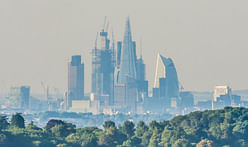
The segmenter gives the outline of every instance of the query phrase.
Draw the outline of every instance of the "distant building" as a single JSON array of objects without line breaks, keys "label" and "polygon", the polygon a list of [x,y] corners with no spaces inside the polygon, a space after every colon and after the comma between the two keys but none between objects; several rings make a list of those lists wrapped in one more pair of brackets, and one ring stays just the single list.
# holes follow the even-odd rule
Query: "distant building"
[{"label": "distant building", "polygon": [[138,101],[137,90],[137,84],[135,80],[129,79],[131,81],[129,81],[125,84],[116,84],[115,87],[115,105],[118,106],[122,106],[119,109],[120,111],[125,112],[136,112],[136,105]]},{"label": "distant building", "polygon": [[226,95],[226,94],[230,96],[232,95],[231,90],[232,89],[228,86],[215,86],[214,91],[214,97],[213,101],[217,101],[218,100],[216,99],[222,95]]},{"label": "distant building", "polygon": [[[173,106],[175,106],[175,102],[177,98],[178,100],[179,94],[179,85],[178,78],[177,74],[176,69],[173,62],[171,58],[167,58],[159,54],[158,55],[157,60],[155,77],[154,88],[155,91],[152,93],[157,94],[152,97],[158,96],[159,97],[158,99],[165,103],[166,106],[169,107],[171,106],[171,101],[173,98]],[[159,89],[158,91],[156,90]]]},{"label": "distant building", "polygon": [[212,101],[210,100],[208,101],[198,101],[197,106],[199,109],[199,110],[203,111],[204,110],[211,110],[212,108]]},{"label": "distant building", "polygon": [[[129,17],[126,22],[126,24],[123,42],[118,42],[117,45],[117,57],[116,74],[116,78],[114,95],[115,99],[114,100],[115,106],[119,106],[119,110],[120,110],[124,112],[132,112],[136,113],[137,107],[136,107],[138,102],[142,100],[142,95],[147,95],[148,91],[148,83],[144,80],[145,78],[145,67],[143,63],[143,60],[141,58],[138,62],[137,60],[136,51],[136,44],[137,43],[132,40],[132,36],[130,22]],[[141,110],[140,108],[139,106],[139,110]],[[139,75],[136,74],[138,73]],[[115,108],[118,109],[117,107]]]},{"label": "distant building", "polygon": [[147,82],[145,75],[146,77],[146,73],[145,69],[146,70],[144,62],[142,58],[142,56],[137,60],[136,67],[136,79],[137,83],[138,95],[140,100],[143,99],[148,96],[148,80]]},{"label": "distant building", "polygon": [[145,78],[146,74],[146,71],[144,70],[146,70],[144,62],[142,57],[141,57],[137,60],[136,69],[137,69],[136,72],[136,79],[139,81],[145,81],[146,77]]},{"label": "distant building", "polygon": [[11,102],[10,104],[12,108],[19,109],[29,109],[30,92],[30,87],[28,86],[22,86],[20,87],[11,87],[10,91],[10,95],[9,97]]},{"label": "distant building", "polygon": [[108,32],[107,32],[103,29],[97,38],[96,42],[95,47],[92,51],[92,85],[91,92],[97,96],[105,95],[109,95],[108,98],[109,98],[108,103],[109,105],[113,105],[114,99],[113,101],[114,89],[114,64],[115,60],[114,51],[114,46],[110,47],[110,41],[108,37]]},{"label": "distant building", "polygon": [[117,63],[120,62],[119,65],[120,66],[117,78],[117,83],[119,83],[123,84],[127,83],[127,79],[136,79],[136,59],[137,61],[136,54],[136,44],[133,40],[132,42],[132,36],[130,22],[129,17],[126,22],[126,26],[125,30],[124,39],[122,43],[118,43],[118,45],[122,44],[121,49],[119,45],[117,53],[121,53],[121,55],[118,54],[117,57]]},{"label": "distant building", "polygon": [[225,107],[226,106],[231,106],[232,102],[232,95],[231,88],[228,86],[215,86],[214,93],[214,95],[212,105],[212,109],[220,109]]},{"label": "distant building", "polygon": [[240,106],[242,102],[241,100],[241,96],[237,95],[232,95],[232,105],[235,106]]},{"label": "distant building", "polygon": [[72,101],[75,100],[84,100],[84,65],[81,61],[81,56],[79,55],[74,55],[76,56],[72,56],[71,62],[69,62],[68,67],[68,91],[67,95],[68,95],[66,103],[66,107],[67,109],[72,106]]},{"label": "distant building", "polygon": [[194,97],[192,93],[188,91],[183,91],[185,92],[180,92],[180,104],[181,108],[193,108],[194,106]]},{"label": "distant building", "polygon": [[99,114],[100,110],[100,103],[99,101],[83,100],[72,100],[72,105],[68,111],[70,112],[83,113],[88,113],[90,112],[94,114]]}]

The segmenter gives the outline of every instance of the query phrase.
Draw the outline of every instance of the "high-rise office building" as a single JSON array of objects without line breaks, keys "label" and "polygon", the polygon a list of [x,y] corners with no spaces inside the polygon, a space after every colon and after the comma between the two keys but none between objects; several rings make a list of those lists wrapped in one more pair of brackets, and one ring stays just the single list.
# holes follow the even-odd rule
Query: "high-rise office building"
[{"label": "high-rise office building", "polygon": [[115,59],[114,52],[114,45],[110,46],[110,41],[108,36],[108,32],[107,32],[103,29],[100,33],[97,39],[95,47],[92,51],[92,87],[91,92],[96,95],[99,96],[104,96],[108,95],[109,99],[107,104],[112,105],[114,101],[113,99],[114,87],[114,63]]},{"label": "high-rise office building", "polygon": [[157,61],[155,77],[154,88],[159,88],[159,97],[163,99],[167,99],[169,100],[172,98],[178,98],[179,96],[179,85],[178,78],[175,66],[171,58],[167,58],[159,54],[158,53]]},{"label": "high-rise office building", "polygon": [[28,86],[23,86],[19,87],[12,87],[10,90],[11,107],[13,108],[22,109],[29,109],[30,92],[30,87]]},{"label": "high-rise office building", "polygon": [[139,98],[145,99],[143,98],[146,97],[148,96],[148,81],[147,81],[145,76],[146,74],[145,70],[145,66],[144,62],[142,58],[142,56],[137,60],[136,67],[136,78],[137,84],[138,94]]},{"label": "high-rise office building", "polygon": [[84,65],[81,61],[81,56],[79,55],[74,55],[76,56],[72,56],[71,62],[69,62],[68,67],[68,91],[67,95],[68,95],[66,104],[67,110],[72,104],[72,100],[83,100],[84,98]]},{"label": "high-rise office building", "polygon": [[136,70],[137,68],[136,73],[136,80],[143,81],[145,80],[145,74],[146,76],[145,69],[145,65],[142,57],[140,57],[137,61],[136,66]]},{"label": "high-rise office building", "polygon": [[[132,78],[132,79],[136,79],[136,44],[133,40],[132,42],[132,36],[130,22],[129,17],[126,22],[124,37],[121,48],[121,50],[119,46],[118,45],[118,49],[117,53],[121,52],[121,55],[117,55],[117,57],[120,57],[120,67],[118,76],[117,83],[121,83],[123,84],[127,83],[127,79]],[[120,43],[117,44],[120,45]]]},{"label": "high-rise office building", "polygon": [[118,42],[117,45],[117,57],[116,68],[117,72],[116,77],[115,94],[114,92],[115,98],[115,105],[118,106],[122,106],[125,110],[123,111],[132,112],[136,112],[136,105],[139,100],[138,97],[139,90],[138,87],[138,83],[139,83],[140,87],[140,91],[146,91],[147,86],[148,88],[148,83],[144,83],[144,80],[145,76],[141,74],[145,74],[146,73],[139,73],[145,71],[145,69],[142,58],[141,60],[140,60],[138,69],[140,82],[139,82],[137,82],[137,75],[136,77],[137,69],[136,42],[132,41],[132,36],[130,22],[129,18],[127,18],[125,29],[123,42]]}]

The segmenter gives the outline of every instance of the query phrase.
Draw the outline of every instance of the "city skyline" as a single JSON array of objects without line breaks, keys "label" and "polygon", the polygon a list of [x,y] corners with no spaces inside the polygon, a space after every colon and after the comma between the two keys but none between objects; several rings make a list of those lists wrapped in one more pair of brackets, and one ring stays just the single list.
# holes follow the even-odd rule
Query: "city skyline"
[{"label": "city skyline", "polygon": [[[85,91],[89,92],[91,88],[90,84],[91,62],[90,50],[94,47],[95,34],[103,24],[104,16],[108,16],[110,24],[114,27],[115,41],[121,40],[125,23],[125,18],[129,15],[131,20],[132,32],[137,45],[137,55],[140,55],[141,41],[142,43],[143,57],[146,67],[149,85],[153,85],[154,81],[156,56],[158,52],[173,59],[177,68],[178,75],[180,83],[188,90],[207,91],[211,90],[216,85],[229,85],[235,89],[248,89],[244,86],[247,82],[245,76],[248,72],[244,67],[247,62],[245,49],[247,48],[245,35],[247,32],[246,26],[247,22],[242,19],[246,17],[248,13],[243,5],[247,2],[233,4],[229,1],[225,1],[217,2],[212,6],[213,1],[207,2],[198,2],[193,5],[203,9],[198,15],[193,13],[198,12],[196,8],[183,14],[183,10],[193,7],[185,2],[180,7],[174,2],[160,2],[157,4],[152,3],[148,6],[159,8],[154,12],[148,13],[144,12],[150,2],[145,2],[146,5],[140,6],[137,1],[130,7],[122,1],[123,7],[114,2],[113,3],[117,8],[112,8],[104,3],[108,10],[102,14],[94,13],[82,13],[85,11],[91,11],[84,6],[82,2],[60,2],[55,12],[52,6],[56,4],[51,2],[51,6],[46,6],[41,1],[29,3],[25,1],[21,3],[17,1],[10,2],[2,2],[4,7],[0,16],[3,20],[0,38],[2,42],[0,46],[0,55],[2,70],[2,74],[0,78],[1,86],[1,91],[14,85],[27,85],[31,86],[31,93],[43,92],[42,87],[40,83],[43,82],[54,87],[59,88],[61,93],[66,90],[67,76],[67,59],[76,54],[81,54],[85,64]],[[111,10],[116,11],[118,7],[122,10],[127,9],[126,11],[122,11],[118,14],[111,13]],[[159,6],[159,4],[168,4],[173,7],[169,9],[165,6]],[[94,7],[93,3],[89,3],[90,8]],[[219,6],[223,8],[222,11],[218,11]],[[35,14],[39,15],[39,19],[35,18]],[[221,2],[228,4],[224,7]],[[177,12],[178,9],[178,13],[164,13],[167,12]],[[47,9],[48,13],[42,14]],[[67,3],[72,5],[67,7]],[[229,12],[230,8],[234,12]],[[158,16],[153,19],[152,16]],[[158,12],[165,12],[161,14]]]}]

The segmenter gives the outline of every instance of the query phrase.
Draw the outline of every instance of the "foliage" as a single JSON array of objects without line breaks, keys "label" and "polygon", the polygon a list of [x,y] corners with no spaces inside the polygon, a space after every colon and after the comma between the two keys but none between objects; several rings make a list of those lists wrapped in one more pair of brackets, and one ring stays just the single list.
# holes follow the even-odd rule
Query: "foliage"
[{"label": "foliage", "polygon": [[17,113],[13,115],[12,114],[11,122],[11,126],[21,128],[25,128],[25,124],[24,119],[21,114],[22,113]]},{"label": "foliage", "polygon": [[8,128],[9,124],[7,118],[7,116],[0,116],[0,130]]},{"label": "foliage", "polygon": [[25,129],[24,120],[20,113],[13,115],[9,124],[8,119],[4,116],[0,116],[0,146],[9,147],[15,146],[30,147],[196,147],[213,147],[218,146],[229,147],[233,146],[238,147],[244,147],[248,146],[248,142],[247,138],[248,134],[248,109],[244,108],[238,108],[226,107],[226,108],[218,110],[198,112],[193,112],[184,116],[178,116],[169,121],[151,121],[148,126],[145,122],[141,121],[137,123],[136,128],[134,122],[128,120],[116,127],[115,122],[110,120],[104,122],[103,126],[104,130],[96,127],[90,127],[78,128],[74,125],[61,120],[49,120],[44,129],[38,127],[32,122],[28,124]]}]

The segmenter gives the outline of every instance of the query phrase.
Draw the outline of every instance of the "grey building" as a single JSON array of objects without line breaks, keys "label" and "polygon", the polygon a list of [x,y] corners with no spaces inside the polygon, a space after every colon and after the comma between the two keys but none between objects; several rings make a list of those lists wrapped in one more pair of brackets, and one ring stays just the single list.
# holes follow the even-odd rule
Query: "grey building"
[{"label": "grey building", "polygon": [[81,56],[79,55],[74,55],[76,56],[72,56],[71,60],[68,65],[68,91],[67,96],[68,94],[67,100],[65,103],[67,110],[72,104],[72,100],[83,100],[84,98],[84,65],[81,61]]}]

